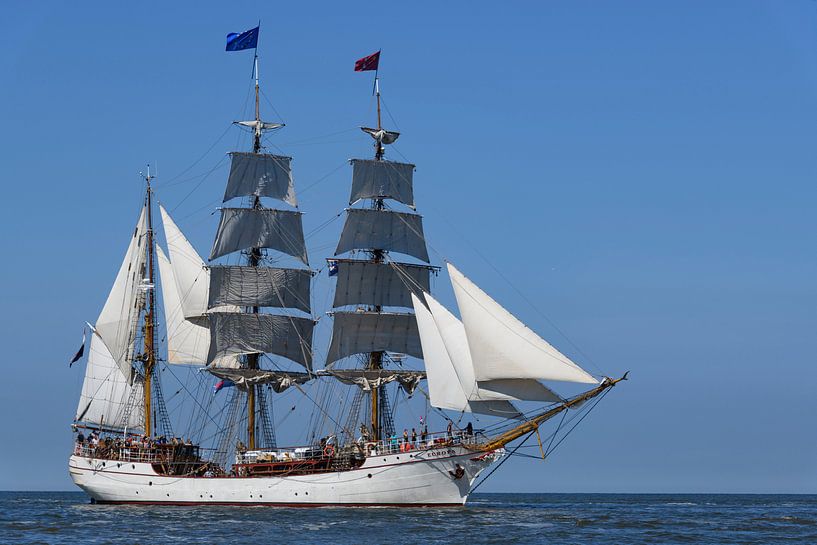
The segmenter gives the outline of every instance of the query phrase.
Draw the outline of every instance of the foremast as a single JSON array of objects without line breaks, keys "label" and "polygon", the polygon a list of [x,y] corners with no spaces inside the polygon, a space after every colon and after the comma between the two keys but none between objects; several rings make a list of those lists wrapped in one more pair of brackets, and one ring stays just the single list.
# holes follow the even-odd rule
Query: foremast
[{"label": "foremast", "polygon": [[[426,264],[429,260],[420,216],[414,212],[413,177],[414,165],[384,160],[385,145],[395,143],[400,133],[384,129],[382,124],[379,79],[375,77],[374,89],[377,101],[377,127],[360,127],[374,139],[374,159],[352,159],[353,174],[349,206],[369,199],[368,207],[346,209],[347,216],[335,255],[360,251],[367,259],[343,258],[330,258],[330,275],[337,275],[333,315],[333,335],[326,362],[326,373],[342,381],[358,384],[369,397],[369,438],[376,441],[393,432],[385,384],[396,380],[409,395],[425,374],[419,371],[386,369],[387,353],[405,354],[422,359],[415,315],[393,307],[412,307],[411,294],[429,290],[431,266]],[[334,370],[335,362],[350,356],[360,357],[362,368]],[[392,252],[409,255],[420,260],[423,264],[402,263],[393,259]],[[411,212],[395,212],[386,202],[387,198],[412,208]],[[350,424],[357,414],[350,414]]]},{"label": "foremast", "polygon": [[[381,439],[382,433],[380,422],[381,404],[385,394],[385,385],[371,389],[370,425],[372,432],[372,438],[375,442]],[[374,351],[369,354],[367,369],[378,371],[383,368],[383,351]],[[381,107],[381,99],[379,85],[379,79],[375,76],[375,86],[377,106],[377,130],[382,132]],[[381,265],[384,261],[385,252],[381,249],[373,249],[370,253],[370,262]],[[375,140],[375,160],[382,161],[385,152],[382,140]],[[383,210],[385,206],[383,198],[379,196],[373,199],[372,208],[376,210]],[[371,309],[375,312],[381,312],[382,308],[380,305],[374,305]]]}]

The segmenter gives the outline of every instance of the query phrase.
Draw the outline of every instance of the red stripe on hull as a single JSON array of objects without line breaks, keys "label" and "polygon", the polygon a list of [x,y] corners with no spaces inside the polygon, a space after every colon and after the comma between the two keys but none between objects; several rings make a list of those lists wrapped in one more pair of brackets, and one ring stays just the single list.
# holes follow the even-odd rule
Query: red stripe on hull
[{"label": "red stripe on hull", "polygon": [[99,504],[124,505],[152,505],[175,506],[194,506],[207,505],[230,506],[260,506],[294,508],[346,507],[360,508],[361,507],[393,507],[397,508],[414,507],[443,507],[447,508],[456,507],[464,507],[463,503],[342,503],[282,503],[260,502],[221,502],[217,501],[209,502],[189,502],[167,501],[118,501],[96,500],[93,502]]}]

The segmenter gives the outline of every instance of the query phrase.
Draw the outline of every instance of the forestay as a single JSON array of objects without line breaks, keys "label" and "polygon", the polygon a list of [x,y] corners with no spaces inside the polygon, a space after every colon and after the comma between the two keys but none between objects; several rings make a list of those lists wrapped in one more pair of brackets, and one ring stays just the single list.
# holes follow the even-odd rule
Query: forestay
[{"label": "forestay", "polygon": [[129,381],[131,377],[131,367],[130,358],[133,348],[140,309],[138,301],[141,295],[140,288],[144,282],[146,249],[146,223],[145,208],[143,207],[124,258],[105,304],[95,324],[97,333],[118,365],[122,373]]},{"label": "forestay", "polygon": [[413,256],[425,262],[429,261],[422,225],[422,219],[419,215],[382,210],[370,209],[359,209],[349,208],[346,220],[335,255],[343,253],[356,249],[378,249],[397,252]]},{"label": "forestay", "polygon": [[211,340],[208,361],[212,362],[217,357],[231,355],[257,353],[267,353],[276,354],[290,359],[310,369],[312,362],[312,339],[314,322],[310,319],[286,316],[263,314],[213,312],[209,314]]},{"label": "forestay", "polygon": [[396,200],[414,208],[413,181],[414,165],[387,161],[373,160],[352,159],[353,171],[352,187],[349,204],[352,204],[362,199],[373,198],[387,198]]},{"label": "forestay", "polygon": [[426,370],[430,402],[432,406],[443,409],[448,409],[460,412],[470,412],[515,418],[520,416],[519,412],[510,401],[469,401],[435,323],[431,313],[417,296],[412,294],[412,299],[417,321],[419,334],[421,340]]},{"label": "forestay", "polygon": [[376,263],[364,261],[344,260],[337,260],[337,282],[333,306],[360,305],[411,307],[411,292],[421,293],[430,289],[430,268],[425,266],[396,263]]},{"label": "forestay", "polygon": [[253,248],[271,248],[292,256],[309,265],[304,240],[301,217],[300,212],[267,209],[224,208],[221,211],[221,218],[212,250],[210,256],[210,260],[238,251]]},{"label": "forestay", "polygon": [[296,308],[310,313],[310,285],[312,276],[310,271],[302,269],[274,268],[241,266],[211,266],[210,271],[209,308],[225,305]]},{"label": "forestay", "polygon": [[223,201],[225,202],[236,197],[251,196],[268,197],[281,200],[293,206],[297,206],[291,170],[291,157],[243,152],[231,152],[231,168]]},{"label": "forestay", "polygon": [[[144,424],[143,407],[139,401],[143,396],[142,383],[137,380],[131,385],[128,377],[122,373],[118,364],[96,331],[92,331],[90,345],[81,394],[74,422],[81,422],[109,429],[127,430],[137,432],[142,430]],[[128,413],[127,406],[132,396],[137,402]]]},{"label": "forestay", "polygon": [[501,379],[535,379],[597,384],[597,380],[524,325],[449,263],[448,269],[466,333],[477,381]]},{"label": "forestay", "polygon": [[354,354],[384,351],[403,353],[419,358],[423,356],[415,319],[413,314],[366,312],[346,312],[336,311],[334,314],[332,339],[327,358],[327,366],[340,359]]}]

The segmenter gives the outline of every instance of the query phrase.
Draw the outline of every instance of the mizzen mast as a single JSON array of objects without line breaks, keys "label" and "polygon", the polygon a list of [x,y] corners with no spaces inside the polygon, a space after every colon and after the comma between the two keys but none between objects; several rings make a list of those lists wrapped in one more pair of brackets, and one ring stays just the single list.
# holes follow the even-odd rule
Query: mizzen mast
[{"label": "mizzen mast", "polygon": [[144,345],[142,354],[144,374],[144,431],[147,436],[152,436],[152,408],[151,404],[152,396],[151,388],[156,359],[155,297],[154,252],[154,234],[152,222],[152,193],[151,182],[154,177],[150,174],[150,165],[145,176],[146,188],[146,217],[147,221],[146,238],[147,264],[147,279],[148,283],[146,287],[147,295],[146,308],[144,318]]}]

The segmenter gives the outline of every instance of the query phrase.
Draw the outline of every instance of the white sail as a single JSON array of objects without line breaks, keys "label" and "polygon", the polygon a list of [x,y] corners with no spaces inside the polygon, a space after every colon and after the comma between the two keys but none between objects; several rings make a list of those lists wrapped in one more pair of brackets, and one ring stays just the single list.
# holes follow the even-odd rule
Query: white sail
[{"label": "white sail", "polygon": [[169,256],[169,260],[172,266],[180,302],[182,306],[184,318],[200,317],[207,313],[208,305],[209,277],[208,272],[202,259],[174,222],[165,209],[160,204],[160,209]]},{"label": "white sail", "polygon": [[508,401],[478,401],[470,402],[467,397],[433,317],[431,313],[413,292],[411,296],[413,303],[424,356],[430,400],[431,405],[439,408],[452,410],[460,412],[470,412],[511,418],[519,416],[519,411]]},{"label": "white sail", "polygon": [[[92,334],[80,400],[77,409],[75,420],[107,429],[121,429],[127,427],[128,430],[139,431],[143,428],[142,382],[135,381],[133,385],[129,384],[129,376],[123,374],[118,363],[98,334],[95,329]],[[133,397],[134,402],[129,415],[126,410],[128,402]]]},{"label": "white sail", "polygon": [[464,391],[469,401],[504,400],[524,400],[554,402],[561,401],[559,396],[534,379],[507,379],[477,382],[474,369],[473,362],[464,326],[456,317],[426,292],[425,297],[437,328]]},{"label": "white sail", "polygon": [[598,384],[597,380],[523,324],[450,264],[448,269],[466,333],[475,372],[475,378],[479,381],[502,379],[535,379]]},{"label": "white sail", "polygon": [[143,207],[123,261],[105,304],[95,324],[97,333],[118,365],[123,375],[130,381],[131,367],[129,358],[135,336],[139,311],[138,299],[145,274],[144,266],[145,262],[146,224],[145,208]]},{"label": "white sail", "polygon": [[177,364],[183,364],[206,365],[210,341],[209,327],[206,317],[185,318],[182,303],[171,263],[161,248],[157,246],[156,251],[159,273],[161,284],[167,335],[167,355],[168,363]]}]

